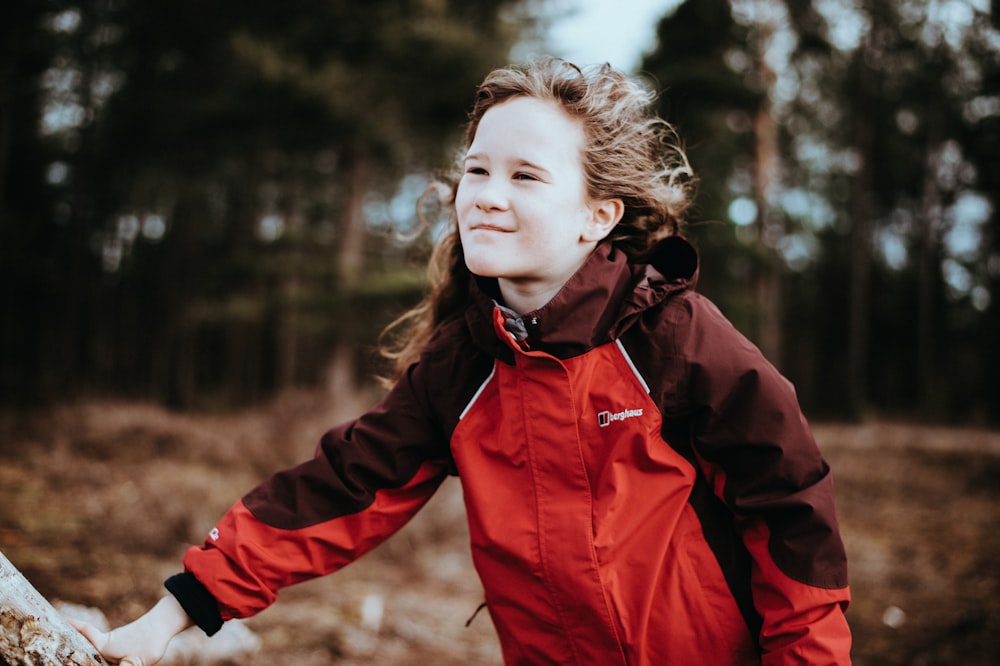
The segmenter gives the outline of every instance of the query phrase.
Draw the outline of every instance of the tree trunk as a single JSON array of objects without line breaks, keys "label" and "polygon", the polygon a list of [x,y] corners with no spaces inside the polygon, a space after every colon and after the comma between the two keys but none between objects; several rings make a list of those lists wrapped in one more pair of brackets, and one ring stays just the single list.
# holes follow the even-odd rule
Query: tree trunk
[{"label": "tree trunk", "polygon": [[939,247],[942,199],[937,179],[937,173],[940,167],[940,146],[929,145],[923,188],[916,255],[917,287],[916,329],[917,339],[916,361],[919,392],[918,396],[920,412],[926,419],[938,416],[940,408],[936,401],[941,393],[935,365],[935,289],[938,277]]},{"label": "tree trunk", "polygon": [[16,99],[15,86],[16,79],[15,62],[26,37],[22,32],[13,28],[16,23],[7,25],[3,35],[8,54],[15,54],[0,60],[0,233],[6,224],[6,207],[5,198],[7,181],[6,177],[10,154],[12,131],[14,123],[12,110]]},{"label": "tree trunk", "polygon": [[346,162],[347,188],[341,222],[341,236],[337,259],[337,272],[340,282],[340,288],[349,289],[359,282],[364,264],[364,239],[365,235],[364,200],[368,192],[371,166],[369,157],[364,146],[359,142],[350,148]]},{"label": "tree trunk", "polygon": [[[778,143],[778,131],[768,95],[764,94],[754,116],[754,176],[753,189],[758,215],[755,225],[759,252],[754,287],[757,314],[755,336],[757,344],[763,353],[771,362],[780,367],[784,344],[782,327],[783,291],[782,262],[775,249],[780,236],[785,230],[778,229],[770,208],[771,191],[776,187],[780,168],[780,153]],[[756,64],[757,71],[768,92],[772,89],[776,78],[775,73],[766,61],[763,52],[771,41],[773,27],[762,27],[763,36]]]},{"label": "tree trunk", "polygon": [[303,264],[301,245],[304,241],[302,234],[305,224],[305,214],[302,204],[304,199],[303,169],[300,164],[293,162],[293,171],[289,179],[286,207],[284,213],[289,244],[290,260],[285,263],[280,277],[278,318],[276,324],[276,385],[279,390],[289,389],[296,384],[299,350],[299,302],[302,290],[302,280],[300,269]]},{"label": "tree trunk", "polygon": [[86,638],[80,634],[51,606],[0,552],[0,662],[9,666],[99,666],[107,663]]},{"label": "tree trunk", "polygon": [[[871,276],[873,196],[872,163],[875,158],[874,129],[870,114],[855,113],[855,146],[862,161],[853,183],[850,240],[850,249],[848,363],[848,406],[853,418],[863,417],[868,401],[869,323]],[[872,37],[867,36],[862,46],[863,53],[858,59],[857,109],[870,109],[877,92],[874,72],[869,65]]]},{"label": "tree trunk", "polygon": [[[255,402],[260,394],[262,380],[260,370],[262,360],[261,339],[262,314],[265,298],[262,279],[254,266],[238,288],[229,290],[226,315],[222,325],[225,346],[223,378],[225,399],[231,404],[243,404]],[[245,262],[250,255],[259,213],[258,193],[264,179],[261,155],[252,155],[246,162],[240,182],[229,187],[233,210],[229,235],[230,249],[227,261]]]}]

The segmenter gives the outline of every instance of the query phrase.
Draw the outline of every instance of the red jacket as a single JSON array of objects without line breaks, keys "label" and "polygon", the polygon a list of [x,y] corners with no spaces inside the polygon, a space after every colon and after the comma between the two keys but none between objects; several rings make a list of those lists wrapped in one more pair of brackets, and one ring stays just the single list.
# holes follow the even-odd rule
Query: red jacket
[{"label": "red jacket", "polygon": [[831,474],[798,407],[793,388],[709,301],[692,291],[697,272],[697,256],[685,240],[673,238],[660,243],[648,263],[632,264],[609,244],[602,245],[550,303],[520,319],[496,305],[496,280],[477,280],[467,316],[441,328],[403,378],[372,411],[325,434],[314,459],[273,476],[236,503],[200,547],[188,550],[185,573],[167,583],[194,619],[209,631],[223,619],[252,615],[272,603],[281,587],[339,569],[380,543],[417,512],[449,472],[462,478],[474,559],[507,664],[849,664],[850,634],[844,615],[849,599],[844,550],[838,531]]}]

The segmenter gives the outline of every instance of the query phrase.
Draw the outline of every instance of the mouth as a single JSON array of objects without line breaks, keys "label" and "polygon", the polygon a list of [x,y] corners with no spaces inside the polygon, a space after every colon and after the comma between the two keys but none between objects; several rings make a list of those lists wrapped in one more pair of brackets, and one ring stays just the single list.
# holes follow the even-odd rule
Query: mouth
[{"label": "mouth", "polygon": [[484,231],[490,231],[506,233],[513,230],[507,228],[491,224],[481,223],[472,225],[469,228],[470,231],[475,231],[479,230]]}]

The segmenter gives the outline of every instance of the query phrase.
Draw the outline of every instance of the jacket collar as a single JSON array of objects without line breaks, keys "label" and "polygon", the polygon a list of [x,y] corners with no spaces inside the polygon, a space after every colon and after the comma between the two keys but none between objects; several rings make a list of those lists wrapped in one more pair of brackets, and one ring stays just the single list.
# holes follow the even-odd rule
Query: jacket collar
[{"label": "jacket collar", "polygon": [[[535,351],[542,351],[559,358],[569,358],[616,339],[644,312],[662,302],[671,294],[695,287],[698,270],[697,254],[688,241],[681,237],[669,237],[659,242],[638,262],[630,262],[625,254],[611,243],[601,243],[583,265],[551,300],[539,309],[524,314],[519,322],[510,322],[508,329],[523,326],[527,333],[526,346]],[[493,323],[494,311],[501,299],[497,279],[474,277],[471,292],[473,302],[465,315],[475,342],[491,354],[509,362],[513,362],[513,350],[495,334]]]}]

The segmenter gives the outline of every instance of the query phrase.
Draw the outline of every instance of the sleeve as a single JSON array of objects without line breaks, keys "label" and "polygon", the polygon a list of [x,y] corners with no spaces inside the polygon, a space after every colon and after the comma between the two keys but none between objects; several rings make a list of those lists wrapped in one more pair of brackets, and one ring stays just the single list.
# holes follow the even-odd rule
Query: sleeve
[{"label": "sleeve", "polygon": [[763,620],[759,638],[764,664],[850,664],[851,634],[844,614],[849,603],[846,554],[839,532],[831,470],[822,456],[801,411],[792,385],[704,298],[690,299],[690,326],[686,341],[692,441],[697,461],[715,493],[735,516],[736,529],[751,557],[751,589],[754,605]]},{"label": "sleeve", "polygon": [[208,634],[214,633],[224,620],[250,616],[272,604],[283,587],[336,571],[374,548],[405,524],[428,500],[451,470],[446,437],[427,415],[431,410],[415,388],[421,384],[413,368],[373,410],[324,434],[314,458],[271,476],[237,502],[219,521],[200,546],[189,548],[184,558],[185,573],[167,580],[167,586],[192,618]]}]

